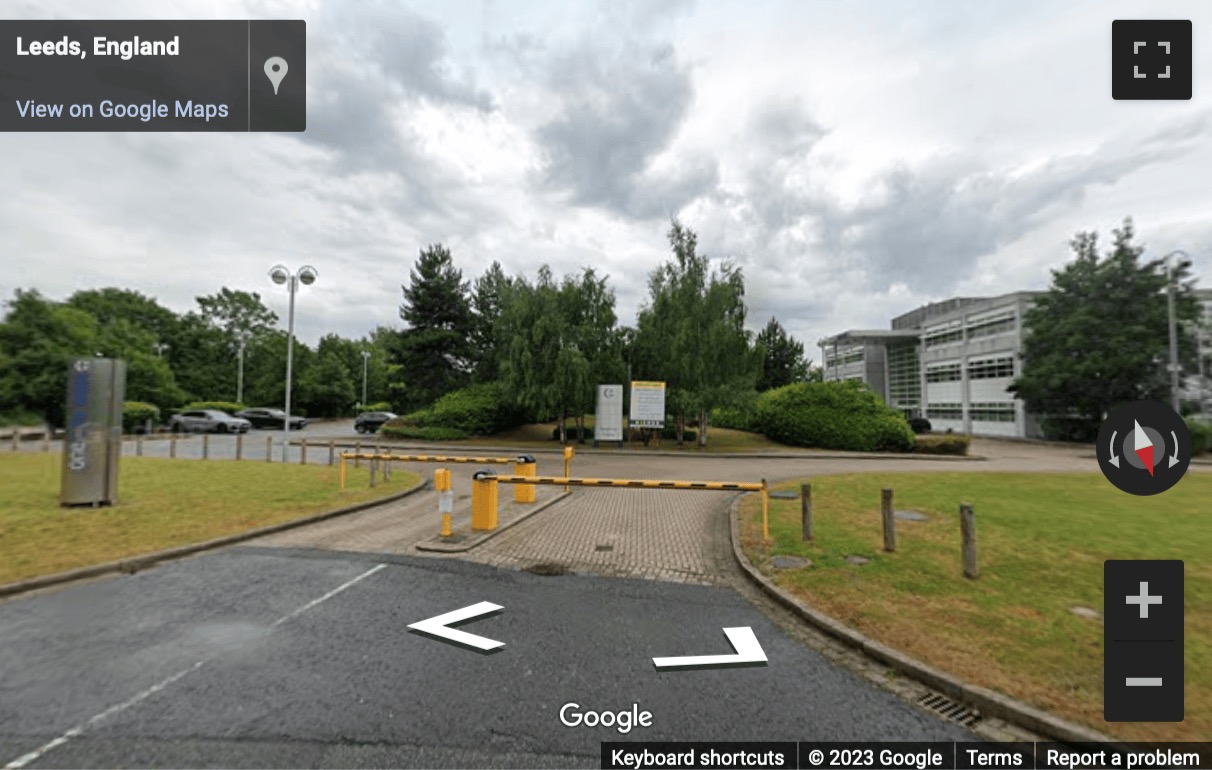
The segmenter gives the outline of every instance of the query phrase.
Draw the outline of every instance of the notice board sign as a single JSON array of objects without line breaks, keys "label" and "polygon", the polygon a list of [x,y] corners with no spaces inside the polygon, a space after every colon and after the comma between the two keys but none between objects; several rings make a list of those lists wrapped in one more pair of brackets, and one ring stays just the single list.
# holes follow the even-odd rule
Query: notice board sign
[{"label": "notice board sign", "polygon": [[631,385],[631,395],[629,421],[630,427],[647,428],[663,428],[665,421],[665,397],[666,383],[651,381],[633,381]]}]

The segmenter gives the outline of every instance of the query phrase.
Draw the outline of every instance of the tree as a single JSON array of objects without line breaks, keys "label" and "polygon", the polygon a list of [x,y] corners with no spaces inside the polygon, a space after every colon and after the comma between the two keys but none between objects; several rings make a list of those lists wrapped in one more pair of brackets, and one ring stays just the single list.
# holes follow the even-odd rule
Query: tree
[{"label": "tree", "polygon": [[462,279],[462,273],[454,267],[449,250],[439,243],[423,249],[415,266],[410,272],[410,285],[402,287],[404,301],[400,308],[400,316],[409,326],[401,334],[395,354],[406,382],[403,406],[409,411],[429,405],[442,395],[468,383],[472,359],[471,338],[473,326],[471,310],[467,296],[469,287]]},{"label": "tree", "polygon": [[266,333],[276,326],[279,317],[263,304],[259,293],[231,289],[224,287],[216,294],[196,297],[203,321],[223,331],[234,344],[240,334],[254,336]]},{"label": "tree", "polygon": [[[1024,318],[1025,332],[1021,374],[1009,389],[1023,399],[1028,410],[1045,416],[1045,431],[1054,436],[1082,440],[1093,439],[1105,414],[1117,404],[1144,399],[1169,401],[1167,278],[1162,260],[1141,261],[1144,248],[1133,244],[1134,229],[1127,218],[1121,228],[1113,230],[1114,244],[1101,261],[1097,252],[1097,235],[1093,232],[1081,232],[1070,242],[1076,259],[1055,272],[1050,289],[1039,297]],[[1176,315],[1180,322],[1194,320],[1200,311],[1188,278],[1190,265],[1184,261],[1176,271]],[[1192,368],[1195,364],[1194,345],[1188,334],[1180,336],[1180,359]]]},{"label": "tree", "polygon": [[667,236],[675,256],[649,276],[650,300],[639,314],[632,357],[633,376],[667,382],[667,407],[673,412],[680,446],[688,415],[699,415],[699,445],[706,445],[709,408],[730,404],[735,394],[753,390],[762,362],[751,347],[749,334],[744,329],[745,314],[743,274],[728,261],[713,270],[707,257],[697,253],[697,235],[674,218]]},{"label": "tree", "polygon": [[68,365],[73,358],[96,356],[99,331],[97,321],[84,310],[48,301],[37,290],[17,290],[9,303],[4,321],[0,326],[0,357],[5,363],[0,379],[0,412],[32,412],[40,415],[52,426],[64,425]]},{"label": "tree", "polygon": [[319,353],[316,361],[299,381],[299,404],[305,408],[309,416],[333,417],[345,414],[355,400],[354,387],[346,362],[342,359],[341,355],[331,348]]},{"label": "tree", "polygon": [[505,345],[498,333],[498,321],[502,312],[504,297],[509,289],[511,280],[504,272],[498,262],[494,261],[481,277],[475,280],[471,296],[471,306],[473,314],[472,355],[474,362],[473,378],[477,382],[491,382],[500,378],[500,361],[505,353]]},{"label": "tree", "polygon": [[[178,384],[184,392],[183,402],[201,400],[234,400],[237,389],[237,372],[238,362],[229,337],[224,330],[208,322],[198,312],[189,312],[180,318],[175,331],[167,340],[168,347],[162,354],[173,370]],[[250,389],[245,387],[245,398],[249,401]],[[250,382],[247,364],[245,382]]]},{"label": "tree", "polygon": [[761,374],[758,379],[757,388],[759,392],[810,379],[811,361],[804,357],[804,344],[788,335],[775,316],[771,318],[765,328],[757,335],[756,342],[760,349],[763,362]]},{"label": "tree", "polygon": [[583,444],[585,435],[584,414],[596,410],[597,384],[618,381],[624,376],[625,366],[622,354],[622,338],[616,326],[615,296],[604,277],[599,278],[593,268],[584,268],[578,279],[566,275],[560,288],[560,314],[566,334],[562,343],[579,354],[576,359],[567,359],[570,365],[584,363],[588,377],[576,377],[570,383],[571,391],[568,395],[568,405],[574,414],[579,439]]},{"label": "tree", "polygon": [[178,323],[177,315],[161,305],[153,298],[148,297],[137,291],[110,287],[101,289],[76,291],[67,301],[67,305],[87,312],[95,318],[103,329],[116,322],[124,322],[146,331],[153,337],[153,343],[162,342],[172,336]]}]

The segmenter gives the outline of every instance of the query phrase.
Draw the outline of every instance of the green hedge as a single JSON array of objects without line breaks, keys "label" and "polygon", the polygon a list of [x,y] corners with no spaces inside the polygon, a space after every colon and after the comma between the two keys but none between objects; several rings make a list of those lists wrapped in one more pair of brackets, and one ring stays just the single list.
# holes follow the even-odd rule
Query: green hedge
[{"label": "green hedge", "polygon": [[1206,453],[1212,449],[1212,423],[1189,418],[1187,418],[1186,423],[1190,433],[1192,444],[1192,455],[1201,455]]},{"label": "green hedge", "polygon": [[416,427],[393,424],[397,421],[391,421],[383,426],[379,431],[390,438],[415,439],[430,441],[442,441],[459,440],[469,438],[470,434],[465,431],[454,428],[433,426],[429,427]]},{"label": "green hedge", "polygon": [[902,413],[886,406],[876,394],[856,381],[797,383],[765,392],[757,400],[755,420],[757,428],[769,438],[787,445],[857,451],[910,451],[914,446],[914,434]]},{"label": "green hedge", "polygon": [[[216,401],[197,401],[186,404],[177,411],[202,410],[217,410],[233,414],[246,408],[245,405],[236,402]],[[299,410],[291,410],[298,416]]]},{"label": "green hedge", "polygon": [[156,405],[145,402],[126,401],[123,405],[123,412],[122,421],[124,433],[136,433],[145,431],[149,419],[154,429],[160,418],[160,410]]},{"label": "green hedge", "polygon": [[714,408],[710,414],[710,425],[715,427],[748,431],[754,431],[755,416],[754,410],[741,407]]},{"label": "green hedge", "polygon": [[444,395],[429,407],[403,416],[398,424],[403,427],[425,428],[430,427],[454,429],[472,435],[490,435],[524,423],[525,415],[508,397],[503,386],[497,383],[487,383],[470,386]]},{"label": "green hedge", "polygon": [[916,436],[916,440],[913,452],[925,454],[950,455],[967,455],[972,440],[969,436],[961,434],[952,434],[948,435],[933,435],[929,436],[921,435]]},{"label": "green hedge", "polygon": [[392,412],[392,406],[389,402],[383,401],[381,402],[376,402],[363,406],[360,408],[362,412]]}]

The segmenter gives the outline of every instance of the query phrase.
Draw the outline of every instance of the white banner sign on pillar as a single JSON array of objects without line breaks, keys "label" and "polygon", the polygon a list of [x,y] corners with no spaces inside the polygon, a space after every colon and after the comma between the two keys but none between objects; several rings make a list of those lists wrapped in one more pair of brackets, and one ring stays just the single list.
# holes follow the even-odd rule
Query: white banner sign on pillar
[{"label": "white banner sign on pillar", "polygon": [[594,436],[595,441],[623,441],[623,385],[599,385],[597,391]]}]

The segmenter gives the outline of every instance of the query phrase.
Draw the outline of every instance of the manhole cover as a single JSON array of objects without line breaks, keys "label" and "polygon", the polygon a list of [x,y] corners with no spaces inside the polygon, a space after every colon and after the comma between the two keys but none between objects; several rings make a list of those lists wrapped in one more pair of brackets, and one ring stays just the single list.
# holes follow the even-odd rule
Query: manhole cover
[{"label": "manhole cover", "polygon": [[896,519],[910,521],[927,521],[928,517],[921,513],[916,511],[906,510],[897,510],[893,512]]},{"label": "manhole cover", "polygon": [[522,569],[522,571],[543,576],[558,576],[571,574],[571,570],[565,565],[557,563],[536,563]]},{"label": "manhole cover", "polygon": [[1101,614],[1097,611],[1091,608],[1079,606],[1075,606],[1070,608],[1071,613],[1077,616],[1089,619],[1096,620],[1101,619]]},{"label": "manhole cover", "polygon": [[793,491],[773,491],[768,494],[769,497],[773,499],[797,499],[801,496]]},{"label": "manhole cover", "polygon": [[856,555],[849,555],[845,558],[847,562],[854,565],[862,565],[866,564],[871,560],[867,557]]},{"label": "manhole cover", "polygon": [[613,545],[609,544],[599,544],[595,546],[595,551],[600,552],[606,552],[613,551]]},{"label": "manhole cover", "polygon": [[806,567],[811,565],[811,561],[805,558],[796,556],[774,556],[771,561],[774,567],[780,569],[797,569]]}]

